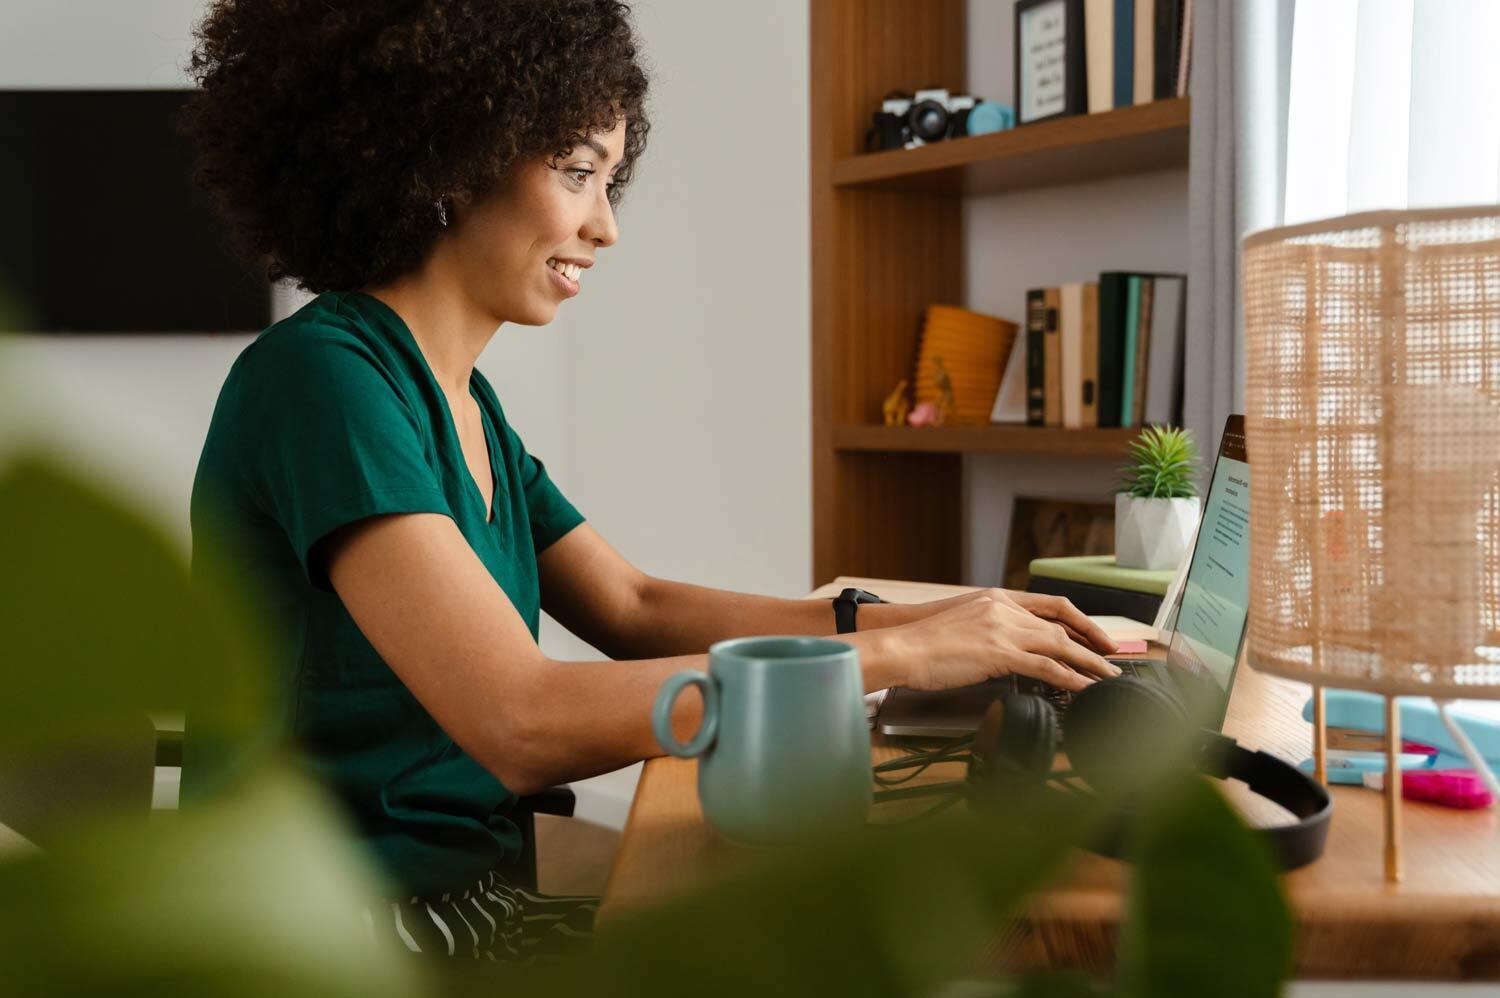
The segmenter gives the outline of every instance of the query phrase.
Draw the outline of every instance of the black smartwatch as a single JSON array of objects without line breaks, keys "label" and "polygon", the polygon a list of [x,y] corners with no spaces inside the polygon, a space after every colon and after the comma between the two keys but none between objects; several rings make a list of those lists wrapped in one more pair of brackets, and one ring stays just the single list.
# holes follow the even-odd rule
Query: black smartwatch
[{"label": "black smartwatch", "polygon": [[845,588],[833,601],[837,634],[853,633],[856,629],[856,614],[858,605],[885,602],[874,594],[858,588]]}]

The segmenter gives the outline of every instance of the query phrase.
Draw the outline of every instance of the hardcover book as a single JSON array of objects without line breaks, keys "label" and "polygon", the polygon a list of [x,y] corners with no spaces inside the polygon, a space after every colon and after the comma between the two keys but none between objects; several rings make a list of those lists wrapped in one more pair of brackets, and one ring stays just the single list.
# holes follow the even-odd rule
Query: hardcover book
[{"label": "hardcover book", "polygon": [[1045,358],[1044,341],[1046,326],[1045,289],[1032,289],[1027,291],[1025,336],[1026,346],[1026,420],[1028,425],[1039,426],[1045,425]]},{"label": "hardcover book", "polygon": [[1060,294],[1058,288],[1046,288],[1044,294],[1045,312],[1044,361],[1045,380],[1044,389],[1044,425],[1055,427],[1062,426],[1062,366],[1060,324]]}]

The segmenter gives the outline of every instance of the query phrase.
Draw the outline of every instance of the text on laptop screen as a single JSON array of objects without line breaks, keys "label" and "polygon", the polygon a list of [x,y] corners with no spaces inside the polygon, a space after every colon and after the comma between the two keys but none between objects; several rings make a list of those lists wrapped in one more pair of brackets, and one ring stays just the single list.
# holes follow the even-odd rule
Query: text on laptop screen
[{"label": "text on laptop screen", "polygon": [[1184,584],[1170,651],[1172,663],[1212,677],[1222,690],[1228,690],[1248,613],[1250,467],[1247,462],[1229,457],[1226,452],[1217,461],[1191,563]]}]

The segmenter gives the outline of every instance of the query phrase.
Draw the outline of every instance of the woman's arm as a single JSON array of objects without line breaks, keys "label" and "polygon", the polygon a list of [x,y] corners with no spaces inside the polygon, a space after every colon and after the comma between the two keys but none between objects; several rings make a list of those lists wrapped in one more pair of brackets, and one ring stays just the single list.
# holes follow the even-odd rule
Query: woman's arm
[{"label": "woman's arm", "polygon": [[[544,608],[564,626],[612,658],[622,659],[702,653],[717,640],[760,634],[832,635],[837,630],[830,600],[786,599],[737,593],[655,578],[640,572],[588,525],[583,523],[544,551],[538,559]],[[980,597],[1019,606],[1042,618],[1064,625],[1075,639],[1106,655],[1116,648],[1102,630],[1064,598],[980,588],[971,593],[923,604],[862,604],[855,617],[859,632],[911,623]]]},{"label": "woman's arm", "polygon": [[[438,514],[404,514],[369,518],[338,532],[317,548],[334,589],[367,639],[448,736],[517,794],[605,772],[660,753],[650,727],[651,706],[661,682],[675,670],[706,667],[705,655],[622,662],[559,662],[543,655],[517,612],[449,518]],[[1018,671],[1074,690],[1115,669],[1068,638],[1063,628],[1010,605],[980,597],[908,625],[847,636],[859,652],[867,691],[894,685],[947,689]],[[692,697],[681,699],[672,721],[680,736],[689,736],[698,727],[701,705]]]},{"label": "woman's arm", "polygon": [[[650,727],[650,714],[656,691],[667,676],[684,668],[707,668],[706,655],[623,662],[555,661],[543,655],[518,613],[448,517],[435,514],[405,514],[372,518],[350,526],[319,546],[315,556],[326,559],[329,580],[366,638],[448,735],[513,791],[522,794],[615,769],[661,753]],[[860,635],[859,650],[869,689],[904,681],[894,643],[888,635]],[[701,702],[692,696],[680,698],[672,721],[681,738],[691,737],[701,717]]]}]

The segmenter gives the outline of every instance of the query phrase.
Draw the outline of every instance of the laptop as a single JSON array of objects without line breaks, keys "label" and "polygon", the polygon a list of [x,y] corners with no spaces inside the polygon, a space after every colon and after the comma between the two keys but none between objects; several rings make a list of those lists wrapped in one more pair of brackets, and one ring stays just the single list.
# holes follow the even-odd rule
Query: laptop
[{"label": "laptop", "polygon": [[[1231,415],[1223,430],[1199,528],[1176,599],[1159,620],[1168,646],[1165,658],[1110,658],[1111,662],[1143,681],[1163,685],[1181,699],[1206,728],[1221,729],[1245,638],[1249,599],[1249,525],[1250,471],[1245,447],[1243,415]],[[1070,693],[1024,677],[1008,677],[961,689],[940,691],[891,690],[880,706],[876,727],[886,735],[952,738],[973,734],[990,703],[1001,694],[1014,691],[1043,695],[1055,705],[1065,730]]]}]

